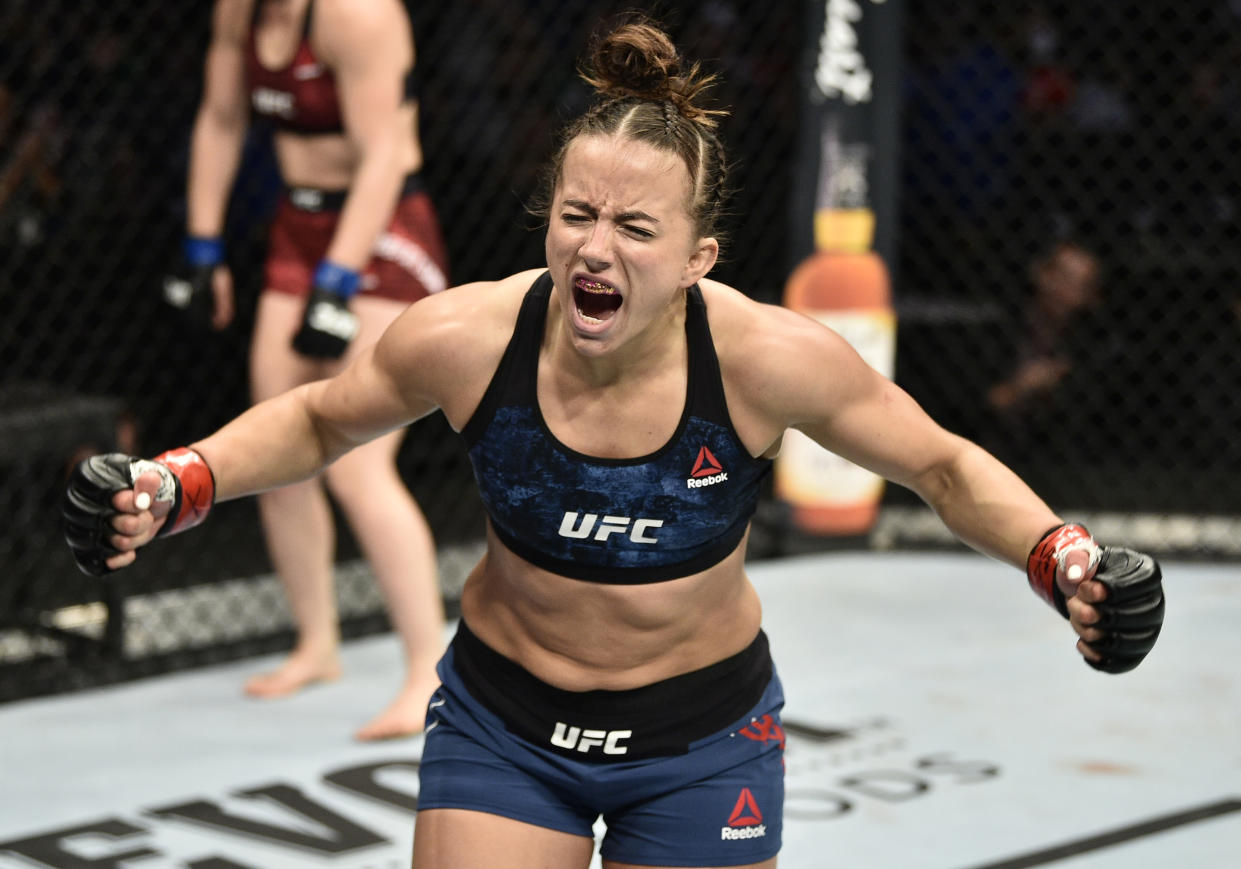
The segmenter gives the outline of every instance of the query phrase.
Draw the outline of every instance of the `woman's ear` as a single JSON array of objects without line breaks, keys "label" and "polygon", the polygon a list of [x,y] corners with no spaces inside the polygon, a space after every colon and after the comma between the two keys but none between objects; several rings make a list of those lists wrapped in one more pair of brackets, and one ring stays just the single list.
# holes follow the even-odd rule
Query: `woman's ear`
[{"label": "woman's ear", "polygon": [[680,286],[684,288],[691,286],[696,283],[710,271],[718,259],[719,245],[714,237],[700,238],[684,267]]}]

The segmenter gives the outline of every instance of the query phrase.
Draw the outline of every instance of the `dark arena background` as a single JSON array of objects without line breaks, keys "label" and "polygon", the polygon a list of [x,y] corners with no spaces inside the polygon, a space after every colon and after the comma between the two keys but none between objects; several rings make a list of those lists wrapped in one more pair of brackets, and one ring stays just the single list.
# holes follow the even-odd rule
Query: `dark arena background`
[{"label": "dark arena background", "polygon": [[[1062,512],[1088,524],[1097,535],[1181,559],[1232,559],[1241,547],[1240,247],[1241,5],[1223,0],[1121,2],[888,1],[898,25],[862,41],[883,76],[889,135],[873,183],[891,205],[880,225],[896,317],[895,379],[944,424],[1000,455]],[[119,449],[147,456],[204,435],[247,407],[246,356],[267,217],[279,185],[263,128],[252,127],[227,225],[228,256],[240,286],[240,318],[223,334],[187,333],[160,299],[160,280],[183,238],[188,137],[199,93],[210,4],[128,0],[9,0],[0,6],[0,633],[0,701],[13,701],[279,651],[291,642],[290,619],[264,553],[253,500],[223,503],[203,528],[147,549],[135,567],[101,581],[79,574],[61,537],[58,503],[67,468],[87,453]],[[453,283],[498,277],[542,262],[542,234],[524,208],[557,128],[586,98],[573,67],[593,26],[627,4],[565,0],[456,0],[411,4],[421,72],[425,173],[447,235]],[[814,248],[805,179],[815,177],[812,75],[820,49],[824,3],[699,0],[655,7],[685,51],[722,75],[717,99],[732,112],[722,130],[736,164],[726,257],[712,275],[764,301],[780,302],[789,274]],[[483,535],[483,517],[462,446],[438,414],[411,426],[400,464],[441,545],[444,592],[450,603]],[[888,486],[877,523],[864,534],[810,534],[797,527],[773,490],[756,517],[751,556],[756,562],[820,550],[954,547],[939,524],[909,492]],[[1013,386],[1020,363],[1050,338],[1026,320],[1041,291],[1079,312],[1068,365],[1032,400]],[[344,631],[353,638],[387,630],[383,608],[343,524],[339,550]]]}]

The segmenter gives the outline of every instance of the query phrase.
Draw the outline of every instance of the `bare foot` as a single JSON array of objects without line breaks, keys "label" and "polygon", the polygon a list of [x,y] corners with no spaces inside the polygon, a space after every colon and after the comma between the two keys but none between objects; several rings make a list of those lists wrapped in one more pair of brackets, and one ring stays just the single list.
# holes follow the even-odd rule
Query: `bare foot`
[{"label": "bare foot", "polygon": [[439,679],[435,678],[407,682],[396,698],[385,710],[355,733],[355,739],[362,741],[372,741],[401,738],[415,735],[424,729],[428,702],[432,694],[439,686]]},{"label": "bare foot", "polygon": [[341,665],[334,655],[325,660],[313,660],[306,656],[291,655],[274,671],[254,676],[246,681],[244,689],[248,696],[263,698],[275,698],[290,695],[315,683],[335,681],[341,677]]}]

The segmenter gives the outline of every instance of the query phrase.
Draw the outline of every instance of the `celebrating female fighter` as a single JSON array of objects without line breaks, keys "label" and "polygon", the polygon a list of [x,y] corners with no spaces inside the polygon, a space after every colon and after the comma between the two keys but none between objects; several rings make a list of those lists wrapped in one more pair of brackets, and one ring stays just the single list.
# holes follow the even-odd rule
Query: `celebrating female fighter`
[{"label": "celebrating female fighter", "polygon": [[[199,443],[148,462],[119,455],[96,457],[81,465],[69,491],[70,540],[82,564],[95,571],[121,568],[154,536],[197,523],[212,502],[301,480],[352,448],[438,408],[467,441],[489,517],[486,553],[464,586],[460,630],[439,666],[442,685],[429,706],[414,846],[417,869],[586,867],[592,858],[592,825],[601,815],[608,827],[601,849],[604,867],[774,866],[780,845],[783,795],[781,692],[761,626],[760,602],[743,568],[748,520],[784,431],[794,426],[825,446],[918,492],[965,542],[1028,572],[1035,589],[1067,615],[1087,661],[1115,671],[1136,665],[1157,633],[1163,598],[1151,560],[1127,550],[1101,550],[1079,526],[1066,525],[1012,473],[978,447],[939,428],[904,392],[870,368],[838,335],[799,313],[758,303],[707,276],[718,255],[715,221],[725,184],[725,157],[702,99],[709,79],[683,63],[663,31],[639,18],[600,37],[585,72],[598,101],[567,130],[549,171],[545,268],[456,288],[413,306],[342,374],[265,402]],[[1138,572],[1146,627],[1125,635],[1100,622],[1110,597],[1103,577],[1123,564]]]},{"label": "celebrating female fighter", "polygon": [[[217,0],[205,70],[205,87],[192,138],[184,273],[165,281],[166,300],[221,327],[230,321],[234,304],[221,233],[250,112],[273,123],[275,152],[285,187],[271,228],[264,283],[251,344],[250,379],[255,402],[336,373],[362,353],[409,304],[445,288],[446,257],[437,219],[419,173],[424,160],[418,136],[413,37],[406,11],[398,0]],[[395,701],[356,734],[364,740],[406,735],[421,729],[426,702],[437,681],[433,667],[442,650],[443,614],[434,544],[426,520],[400,478],[395,461],[403,433],[393,431],[352,452],[325,470],[326,486],[343,511],[379,583],[406,656],[407,672]],[[340,674],[338,621],[333,584],[335,541],[331,508],[319,479],[309,479],[262,493],[258,502],[270,558],[286,589],[298,633],[295,649],[276,671],[249,679],[246,693],[262,697],[280,696]]]}]

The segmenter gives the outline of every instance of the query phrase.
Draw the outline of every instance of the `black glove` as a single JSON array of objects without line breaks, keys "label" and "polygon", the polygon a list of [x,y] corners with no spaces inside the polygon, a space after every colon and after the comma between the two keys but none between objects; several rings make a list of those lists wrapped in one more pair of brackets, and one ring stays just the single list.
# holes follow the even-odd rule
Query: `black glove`
[{"label": "black glove", "polygon": [[133,486],[131,468],[133,457],[119,453],[91,456],[79,463],[71,474],[62,500],[62,512],[65,536],[80,569],[88,575],[101,576],[111,571],[104,560],[120,552],[109,543],[109,537],[115,533],[110,521],[119,513],[112,505],[112,498],[118,492]]},{"label": "black glove", "polygon": [[213,274],[216,267],[222,262],[223,252],[222,243],[217,239],[187,238],[184,244],[183,253],[176,267],[164,276],[162,289],[164,301],[180,312],[193,326],[206,328],[210,326],[214,312]]},{"label": "black glove", "polygon": [[356,335],[359,327],[358,318],[348,309],[348,298],[359,290],[361,283],[361,273],[323,259],[316,268],[301,327],[292,342],[296,351],[308,357],[333,359],[341,356],[349,343]]},{"label": "black glove", "polygon": [[316,286],[311,289],[303,317],[302,326],[293,339],[292,346],[299,353],[308,357],[332,359],[339,358],[344,352],[348,344],[357,333],[359,326],[357,316],[349,309],[347,299],[333,291]]},{"label": "black glove", "polygon": [[1101,661],[1087,661],[1093,668],[1110,673],[1121,673],[1134,669],[1153,647],[1160,632],[1164,617],[1165,603],[1160,566],[1151,556],[1121,547],[1103,547],[1098,569],[1093,578],[1108,587],[1107,599],[1093,605],[1102,617],[1096,626],[1107,634],[1104,638],[1088,645],[1103,656]]},{"label": "black glove", "polygon": [[161,479],[154,501],[171,503],[166,519],[157,536],[174,534],[198,524],[205,519],[214,501],[214,477],[202,457],[192,449],[178,448],[161,454],[151,461],[119,453],[96,455],[80,462],[71,473],[62,500],[62,513],[65,537],[80,569],[88,575],[101,576],[112,571],[105,560],[120,552],[108,540],[116,533],[111,520],[120,513],[111,503],[116,492],[132,488],[136,479],[148,470],[158,471]]}]

